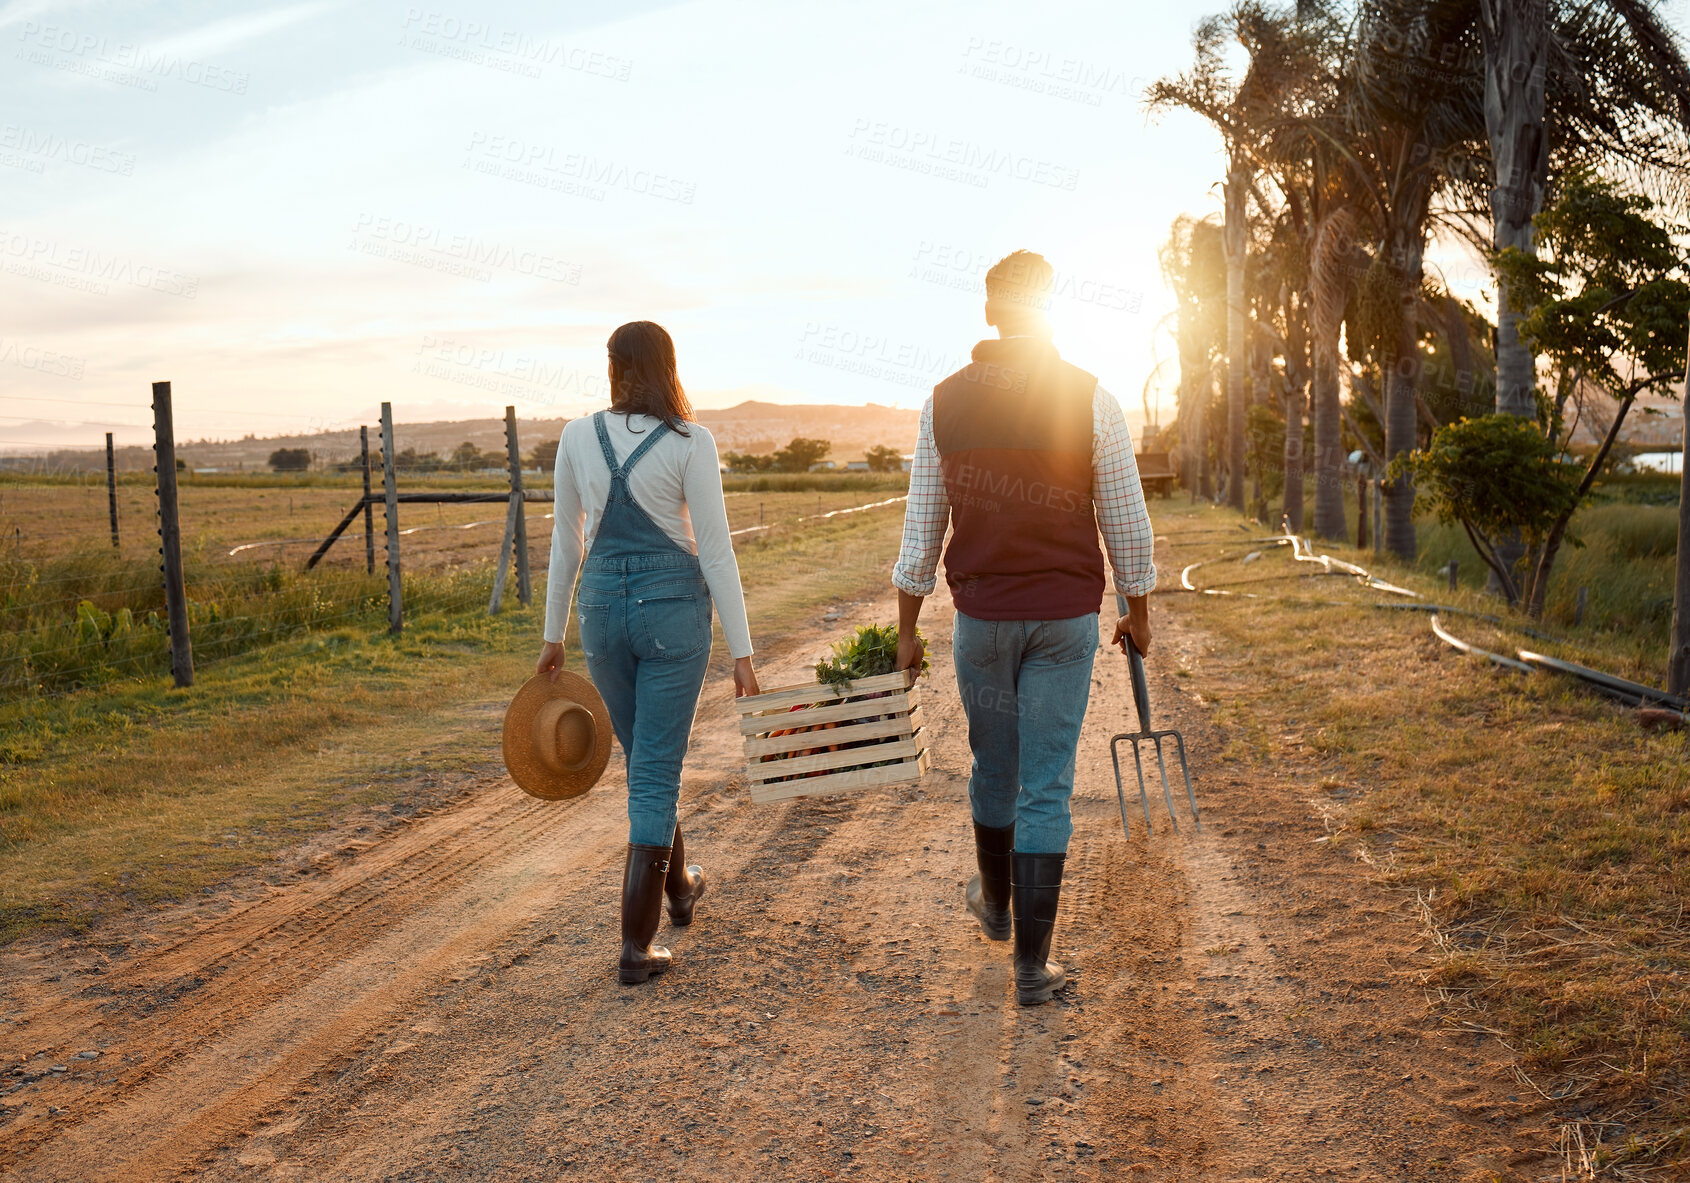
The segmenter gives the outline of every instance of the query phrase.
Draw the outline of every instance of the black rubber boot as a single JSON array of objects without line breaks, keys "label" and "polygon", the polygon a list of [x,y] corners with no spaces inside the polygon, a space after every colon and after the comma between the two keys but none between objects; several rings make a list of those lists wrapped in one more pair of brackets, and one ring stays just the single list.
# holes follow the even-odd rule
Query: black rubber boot
[{"label": "black rubber boot", "polygon": [[664,972],[671,966],[671,955],[668,949],[651,944],[660,924],[665,881],[669,868],[670,847],[629,844],[624,874],[621,917],[622,945],[619,966],[619,978],[623,985],[644,983],[650,976]]},{"label": "black rubber boot", "polygon": [[986,938],[996,941],[1007,941],[1012,934],[1011,893],[1014,827],[998,828],[986,826],[976,821],[973,825],[979,872],[969,881],[965,893],[966,908],[979,922]]},{"label": "black rubber boot", "polygon": [[669,857],[669,865],[665,885],[671,923],[680,928],[691,924],[696,903],[706,890],[706,880],[701,868],[696,865],[686,866],[683,836],[677,825]]},{"label": "black rubber boot", "polygon": [[1015,853],[1013,857],[1013,874],[1014,962],[1017,999],[1022,1006],[1038,1005],[1049,1001],[1067,983],[1063,966],[1049,960],[1053,932],[1060,899],[1065,854],[1033,854]]}]

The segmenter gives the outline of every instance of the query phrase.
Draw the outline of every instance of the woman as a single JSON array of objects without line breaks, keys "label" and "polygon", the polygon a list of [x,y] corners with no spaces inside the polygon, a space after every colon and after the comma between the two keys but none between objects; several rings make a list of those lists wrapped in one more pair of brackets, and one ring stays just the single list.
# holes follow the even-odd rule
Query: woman
[{"label": "woman", "polygon": [[686,865],[676,814],[682,764],[709,657],[713,600],[734,662],[735,696],[759,693],[743,597],[729,533],[716,446],[708,431],[695,421],[679,380],[672,338],[656,323],[641,321],[622,325],[608,338],[611,409],[569,422],[562,432],[554,474],[555,508],[544,638],[538,673],[553,677],[563,666],[570,597],[579,571],[580,640],[591,679],[603,697],[626,758],[630,831],[623,885],[620,981],[635,985],[670,967],[671,953],[653,943],[666,893],[673,925],[687,926],[706,884],[700,867]]}]

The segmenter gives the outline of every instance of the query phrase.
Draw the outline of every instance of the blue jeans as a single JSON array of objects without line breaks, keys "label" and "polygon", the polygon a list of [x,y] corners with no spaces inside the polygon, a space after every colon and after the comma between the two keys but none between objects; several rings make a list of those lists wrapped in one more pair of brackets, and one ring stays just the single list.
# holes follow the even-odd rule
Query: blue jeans
[{"label": "blue jeans", "polygon": [[1070,808],[1078,741],[1088,702],[1094,657],[1098,647],[1098,614],[1052,621],[982,621],[957,612],[954,630],[954,662],[973,755],[970,791],[973,819],[980,824],[998,828],[1014,826],[1017,853],[1065,853],[1072,834]]},{"label": "blue jeans", "polygon": [[620,570],[583,570],[578,595],[581,643],[591,679],[603,697],[626,760],[630,844],[670,846],[675,830],[682,766],[710,653],[711,602],[707,585],[695,566],[662,564],[663,555],[647,560],[627,559]]}]

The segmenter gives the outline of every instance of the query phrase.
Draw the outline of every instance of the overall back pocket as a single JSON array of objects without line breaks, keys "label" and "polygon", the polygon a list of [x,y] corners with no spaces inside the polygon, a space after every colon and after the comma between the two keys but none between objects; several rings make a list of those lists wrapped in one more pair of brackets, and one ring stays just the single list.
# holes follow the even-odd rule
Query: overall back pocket
[{"label": "overall back pocket", "polygon": [[632,639],[636,654],[642,660],[682,660],[696,656],[709,645],[711,605],[707,589],[700,587],[695,589],[661,588],[635,598],[635,615],[639,623],[639,636]]}]

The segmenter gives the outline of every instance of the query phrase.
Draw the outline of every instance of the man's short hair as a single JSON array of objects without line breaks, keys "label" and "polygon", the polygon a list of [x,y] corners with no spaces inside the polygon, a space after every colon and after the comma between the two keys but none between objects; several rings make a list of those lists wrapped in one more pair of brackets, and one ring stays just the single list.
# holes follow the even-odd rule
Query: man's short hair
[{"label": "man's short hair", "polygon": [[1026,250],[1017,250],[1004,257],[987,272],[985,279],[987,301],[1001,305],[1017,305],[1031,309],[1044,309],[1053,283],[1054,269],[1042,255]]}]

